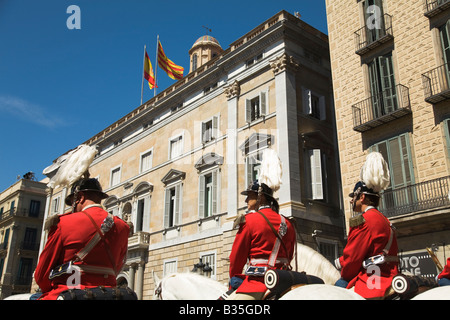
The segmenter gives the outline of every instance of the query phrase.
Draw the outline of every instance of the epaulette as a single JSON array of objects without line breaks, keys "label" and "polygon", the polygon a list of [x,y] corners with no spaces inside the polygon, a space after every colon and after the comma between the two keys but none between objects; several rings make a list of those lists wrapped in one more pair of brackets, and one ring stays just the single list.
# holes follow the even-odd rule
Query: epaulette
[{"label": "epaulette", "polygon": [[238,214],[238,215],[234,221],[233,225],[233,229],[237,228],[238,227],[243,224],[245,224],[246,220],[245,219],[245,214]]},{"label": "epaulette", "polygon": [[359,214],[359,215],[352,217],[349,220],[349,226],[351,227],[355,227],[364,224],[366,220],[365,219],[362,214]]},{"label": "epaulette", "polygon": [[55,226],[59,223],[60,219],[60,215],[56,214],[52,214],[54,215],[49,216],[46,220],[44,224],[44,230],[47,231],[51,228]]}]

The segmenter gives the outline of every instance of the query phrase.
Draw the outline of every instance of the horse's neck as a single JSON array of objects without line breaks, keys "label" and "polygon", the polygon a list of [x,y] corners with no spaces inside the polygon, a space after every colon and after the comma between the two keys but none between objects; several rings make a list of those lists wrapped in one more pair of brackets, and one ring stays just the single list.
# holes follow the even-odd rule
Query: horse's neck
[{"label": "horse's neck", "polygon": [[319,253],[311,248],[305,245],[301,244],[297,244],[297,251],[298,271],[304,271],[308,274],[316,276],[320,278],[327,284],[334,284],[339,279],[340,275],[339,271],[323,256]]}]

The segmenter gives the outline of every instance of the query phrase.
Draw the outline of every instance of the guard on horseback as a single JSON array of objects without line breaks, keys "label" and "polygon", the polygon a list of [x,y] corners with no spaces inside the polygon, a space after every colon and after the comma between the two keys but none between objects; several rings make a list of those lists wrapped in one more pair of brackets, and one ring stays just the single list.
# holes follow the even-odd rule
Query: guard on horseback
[{"label": "guard on horseback", "polygon": [[[246,200],[248,212],[245,216],[240,216],[236,223],[239,227],[232,248],[230,256],[230,286],[237,284],[238,288],[226,299],[243,300],[258,300],[262,299],[267,289],[264,283],[264,275],[268,269],[290,269],[290,263],[293,258],[296,244],[296,233],[293,223],[287,218],[279,214],[279,206],[274,196],[274,192],[278,190],[281,183],[281,164],[276,152],[268,148],[263,155],[259,180],[255,181],[241,194],[247,196]],[[243,270],[247,263],[247,268]]]},{"label": "guard on horseback", "polygon": [[61,215],[53,215],[46,222],[45,228],[48,232],[47,242],[40,256],[34,276],[36,281],[43,293],[39,299],[45,300],[68,299],[72,300],[99,299],[105,300],[112,299],[136,299],[136,294],[128,289],[124,291],[116,288],[116,277],[120,271],[125,261],[127,252],[129,228],[127,224],[119,218],[105,211],[100,202],[109,196],[103,191],[97,179],[89,178],[88,167],[96,152],[95,148],[82,145],[71,154],[59,168],[54,180],[49,183],[50,187],[67,186],[71,185],[71,193],[65,198],[65,204],[72,207],[72,212]]},{"label": "guard on horseback", "polygon": [[377,152],[373,152],[368,155],[366,162],[361,170],[361,181],[357,182],[352,193],[349,194],[353,211],[358,214],[352,217],[349,222],[350,228],[347,243],[340,258],[336,259],[335,264],[341,273],[341,279],[336,282],[337,286],[353,288],[356,293],[367,299],[381,299],[390,294],[392,278],[399,273],[398,266],[399,262],[397,241],[395,233],[395,229],[388,219],[377,209],[380,199],[380,192],[386,189],[390,181],[389,169],[381,154]]}]

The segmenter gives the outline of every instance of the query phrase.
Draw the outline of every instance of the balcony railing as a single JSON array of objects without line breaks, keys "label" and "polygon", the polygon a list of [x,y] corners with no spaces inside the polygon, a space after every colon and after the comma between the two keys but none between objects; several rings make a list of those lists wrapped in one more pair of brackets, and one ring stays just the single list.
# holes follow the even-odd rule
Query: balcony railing
[{"label": "balcony railing", "polygon": [[393,217],[415,212],[443,207],[450,205],[449,193],[450,187],[450,176],[443,177],[392,190],[388,190],[383,193],[381,202],[379,207],[381,212],[388,217]]},{"label": "balcony railing", "polygon": [[355,51],[358,55],[362,55],[388,41],[393,39],[392,26],[392,16],[388,14],[385,14],[377,19],[369,20],[370,24],[369,23],[360,29],[355,32],[355,39],[356,51]]},{"label": "balcony railing", "polygon": [[395,86],[387,89],[374,95],[369,98],[359,102],[352,106],[354,130],[359,132],[363,132],[411,113],[411,108],[409,96],[409,88],[403,85],[399,84]]},{"label": "balcony railing", "polygon": [[424,0],[424,15],[430,18],[438,14],[439,13],[444,11],[450,7],[450,0]]},{"label": "balcony railing", "polygon": [[450,87],[449,85],[450,81],[449,66],[448,64],[444,64],[423,74],[422,73],[422,78],[423,86],[425,97],[425,101],[432,103],[437,103],[445,100],[450,98]]}]

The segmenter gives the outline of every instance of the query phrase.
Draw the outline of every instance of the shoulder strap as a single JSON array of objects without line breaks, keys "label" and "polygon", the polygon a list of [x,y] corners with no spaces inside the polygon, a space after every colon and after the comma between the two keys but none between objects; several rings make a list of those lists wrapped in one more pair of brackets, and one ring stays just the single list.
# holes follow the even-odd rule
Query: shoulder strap
[{"label": "shoulder strap", "polygon": [[269,259],[268,265],[272,268],[275,264],[277,258],[280,244],[282,245],[284,249],[287,256],[289,255],[286,247],[282,239],[282,237],[286,234],[287,230],[287,225],[285,221],[285,218],[281,215],[280,214],[281,219],[280,228],[278,232],[277,232],[272,224],[268,219],[262,212],[258,211],[257,211],[266,221],[277,238],[274,247],[270,256]]},{"label": "shoulder strap", "polygon": [[102,224],[100,228],[92,217],[85,211],[80,211],[87,216],[94,226],[96,230],[95,234],[83,249],[80,250],[76,255],[76,261],[81,261],[85,259],[85,258],[97,244],[101,240],[103,241],[108,257],[113,268],[115,273],[117,274],[116,266],[110,249],[108,244],[105,240],[104,235],[110,230],[114,224],[113,216],[109,212]]}]

